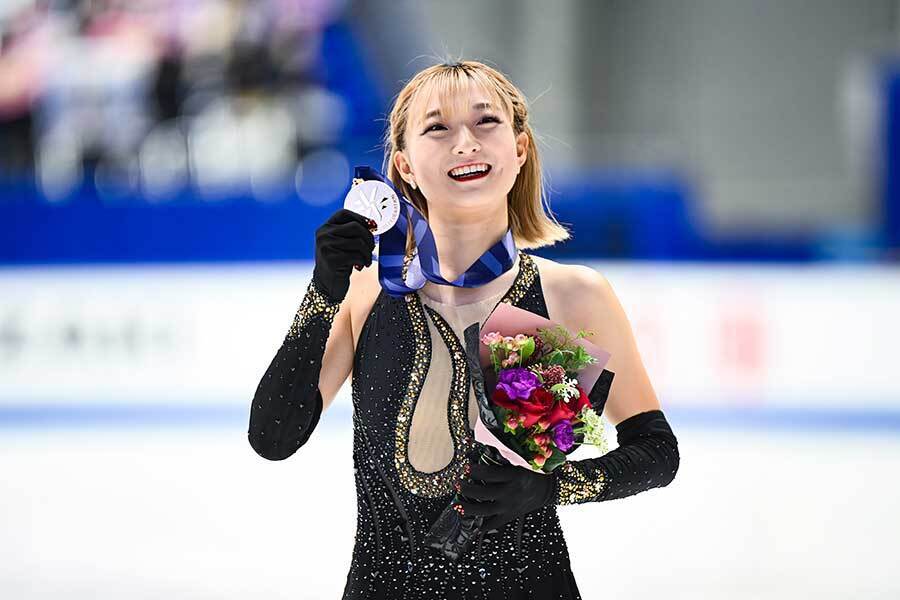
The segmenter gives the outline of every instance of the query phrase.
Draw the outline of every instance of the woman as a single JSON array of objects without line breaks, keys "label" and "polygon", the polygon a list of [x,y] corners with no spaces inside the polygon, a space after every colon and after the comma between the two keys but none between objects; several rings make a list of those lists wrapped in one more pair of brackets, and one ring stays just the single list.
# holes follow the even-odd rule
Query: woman
[{"label": "woman", "polygon": [[[556,506],[617,499],[671,483],[679,466],[677,441],[663,414],[638,353],[627,317],[608,282],[590,267],[557,263],[517,250],[545,246],[568,238],[570,234],[544,211],[539,159],[523,95],[501,73],[476,61],[428,67],[409,81],[394,101],[386,144],[389,179],[423,214],[434,237],[441,277],[451,283],[511,233],[515,250],[498,276],[474,288],[428,282],[400,297],[385,294],[376,269],[370,269],[374,239],[366,218],[341,208],[317,230],[314,274],[287,336],[260,383],[252,405],[248,438],[256,452],[270,460],[286,459],[304,444],[352,369],[353,455],[358,502],[356,542],[344,593],[344,599],[580,598],[557,514]],[[601,381],[606,419],[616,425],[619,447],[601,457],[568,461],[547,476],[518,467],[485,465],[469,460],[477,408],[461,343],[465,326],[485,320],[501,300],[561,323],[572,331],[592,330],[594,343],[612,354]],[[451,561],[422,541],[456,489],[468,498],[457,510],[485,516],[483,531],[459,561]],[[410,231],[404,264],[408,266],[416,250]]]}]

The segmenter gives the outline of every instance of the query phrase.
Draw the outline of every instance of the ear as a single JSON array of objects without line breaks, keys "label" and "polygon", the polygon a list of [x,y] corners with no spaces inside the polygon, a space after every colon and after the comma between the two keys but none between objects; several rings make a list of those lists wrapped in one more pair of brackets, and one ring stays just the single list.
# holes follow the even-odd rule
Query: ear
[{"label": "ear", "polygon": [[394,165],[401,177],[408,183],[412,180],[414,180],[414,176],[411,171],[411,166],[406,156],[405,151],[397,151],[394,155]]},{"label": "ear", "polygon": [[516,136],[516,142],[517,162],[520,169],[525,163],[527,159],[527,153],[529,145],[529,139],[527,134],[524,130]]}]

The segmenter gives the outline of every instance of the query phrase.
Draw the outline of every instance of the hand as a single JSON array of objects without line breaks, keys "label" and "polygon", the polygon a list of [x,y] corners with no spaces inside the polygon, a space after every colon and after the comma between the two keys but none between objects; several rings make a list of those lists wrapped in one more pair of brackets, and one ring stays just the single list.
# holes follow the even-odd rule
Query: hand
[{"label": "hand", "polygon": [[[541,474],[520,466],[508,465],[494,465],[472,462],[469,480],[463,479],[459,487],[459,493],[471,501],[462,500],[461,504],[464,516],[484,515],[482,530],[500,529],[505,524],[523,515],[553,503],[556,491],[556,477],[555,473]],[[482,483],[470,480],[480,480]]]},{"label": "hand", "polygon": [[336,301],[342,301],[348,292],[351,268],[360,269],[364,266],[370,266],[372,262],[372,252],[374,248],[374,236],[372,232],[376,227],[374,221],[342,207],[316,230],[314,280],[325,293]]}]

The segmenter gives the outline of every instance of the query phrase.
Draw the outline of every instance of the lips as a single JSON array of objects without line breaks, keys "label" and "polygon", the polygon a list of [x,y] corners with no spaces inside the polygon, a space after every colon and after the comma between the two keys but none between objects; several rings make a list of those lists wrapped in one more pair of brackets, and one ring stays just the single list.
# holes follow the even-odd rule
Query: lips
[{"label": "lips", "polygon": [[[460,167],[456,167],[447,172],[448,176],[457,181],[467,181],[484,178],[489,174],[492,169],[491,165],[487,163],[471,163],[467,165],[461,165]],[[482,167],[485,169],[460,175],[452,175],[453,171],[466,166],[476,166]]]}]

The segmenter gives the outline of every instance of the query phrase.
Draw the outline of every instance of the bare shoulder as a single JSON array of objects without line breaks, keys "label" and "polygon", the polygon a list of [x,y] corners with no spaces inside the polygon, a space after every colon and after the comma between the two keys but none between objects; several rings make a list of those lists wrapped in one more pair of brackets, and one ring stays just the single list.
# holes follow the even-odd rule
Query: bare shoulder
[{"label": "bare shoulder", "polygon": [[535,257],[550,318],[573,332],[583,330],[590,332],[589,340],[611,354],[605,368],[616,374],[603,412],[614,425],[638,413],[661,408],[644,365],[626,312],[607,278],[596,270],[586,265],[564,264]]},{"label": "bare shoulder", "polygon": [[[585,295],[596,297],[597,293],[604,293],[604,288],[609,285],[605,277],[594,269],[586,265],[561,263],[547,258],[531,255],[539,271],[542,289],[550,318],[570,327],[578,327],[577,314],[589,304],[584,302]],[[577,289],[579,293],[572,292]]]},{"label": "bare shoulder", "polygon": [[556,283],[568,281],[571,285],[573,281],[579,283],[586,283],[591,279],[603,278],[595,269],[585,265],[579,264],[560,263],[554,260],[532,254],[530,258],[533,258],[540,273],[542,281],[547,280]]}]

